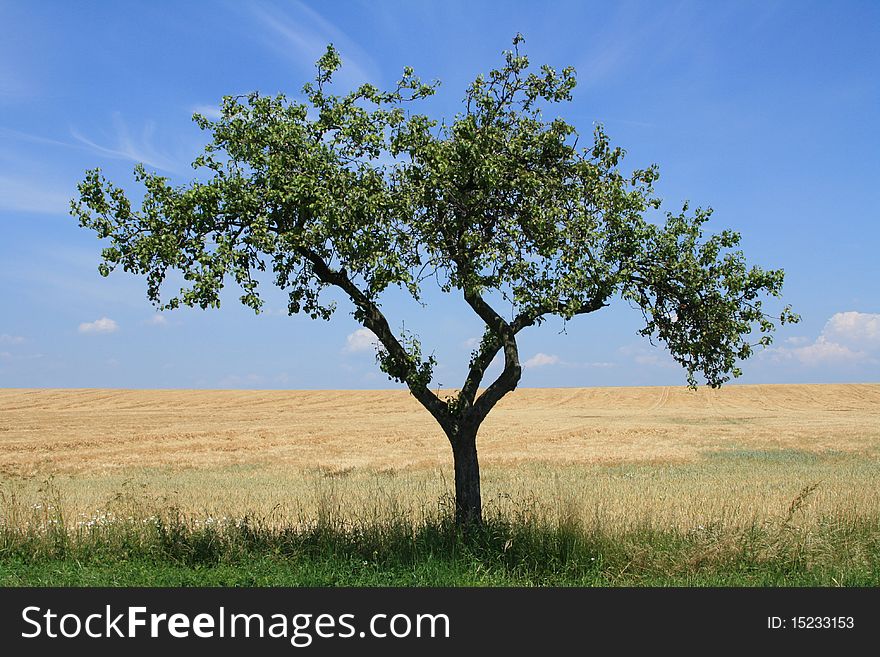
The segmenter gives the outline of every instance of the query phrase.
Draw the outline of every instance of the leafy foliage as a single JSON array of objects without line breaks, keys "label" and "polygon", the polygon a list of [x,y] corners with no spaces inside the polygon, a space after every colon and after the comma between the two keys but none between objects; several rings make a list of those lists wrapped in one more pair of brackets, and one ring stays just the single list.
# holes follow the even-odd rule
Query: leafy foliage
[{"label": "leafy foliage", "polygon": [[[354,304],[354,317],[378,336],[380,367],[393,379],[404,382],[452,436],[467,425],[475,429],[500,397],[517,386],[521,373],[516,334],[552,315],[566,320],[601,309],[616,295],[641,308],[646,323],[641,333],[664,342],[694,386],[699,373],[714,387],[741,373],[737,362],[752,355],[751,333],[760,332],[759,344],[769,344],[775,325],[799,319],[787,307],[774,319],[763,313],[762,297],[780,295],[784,273],[747,265],[736,233],[702,234],[712,210],[669,212],[661,224],[649,218],[662,204],[653,189],[659,175],[656,165],[626,174],[620,169],[624,151],[612,145],[602,126],[595,127],[591,145],[581,149],[576,128],[559,118],[548,120],[541,114],[547,105],[569,101],[576,82],[574,69],[531,68],[518,34],[501,67],[477,78],[466,91],[463,110],[448,125],[408,109],[435,92],[437,83],[425,84],[407,67],[395,88],[384,92],[367,83],[346,94],[330,93],[341,59],[332,45],[318,61],[315,81],[303,87],[304,101],[252,94],[224,98],[220,119],[193,118],[212,138],[194,164],[206,179],[178,186],[138,165],[135,175],[146,191],[139,210],[97,169],[88,172],[71,210],[81,224],[109,241],[99,271],[105,276],[117,267],[146,277],[149,298],[163,308],[219,306],[221,290],[230,278],[242,288],[241,302],[259,312],[261,272],[271,272],[275,284],[288,294],[289,311],[327,320],[336,308],[321,295],[329,285],[342,289]],[[435,281],[444,292],[460,294],[487,326],[458,397],[442,402],[428,389],[434,364],[414,337],[397,338],[381,311],[381,296],[394,287],[421,301],[424,284]],[[478,397],[486,368],[499,351],[504,353],[505,371]],[[170,271],[180,272],[186,285],[168,297],[163,286]],[[486,299],[500,297],[512,304],[513,316],[505,318]]]}]

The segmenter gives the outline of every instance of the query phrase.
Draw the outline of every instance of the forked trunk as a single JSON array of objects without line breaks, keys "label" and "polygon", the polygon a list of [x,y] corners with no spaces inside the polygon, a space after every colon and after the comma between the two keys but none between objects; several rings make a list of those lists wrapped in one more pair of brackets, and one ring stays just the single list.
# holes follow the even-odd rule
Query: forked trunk
[{"label": "forked trunk", "polygon": [[458,527],[467,528],[482,524],[482,510],[479,466],[476,445],[476,428],[472,429],[463,429],[449,437],[453,449],[455,481],[455,520]]}]

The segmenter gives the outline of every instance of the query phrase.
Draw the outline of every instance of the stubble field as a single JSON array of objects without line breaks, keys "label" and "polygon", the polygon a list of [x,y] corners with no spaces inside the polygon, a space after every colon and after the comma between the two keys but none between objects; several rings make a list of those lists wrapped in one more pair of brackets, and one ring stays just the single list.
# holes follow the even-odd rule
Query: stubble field
[{"label": "stubble field", "polygon": [[[878,578],[880,534],[880,384],[731,386],[718,390],[669,388],[522,389],[504,399],[485,422],[478,440],[488,527],[504,540],[488,564],[504,565],[514,544],[570,533],[579,543],[563,571],[595,576],[592,583],[686,582],[712,564],[711,577],[748,556],[757,568],[794,559],[802,583],[875,583]],[[417,402],[404,391],[214,391],[0,390],[0,528],[2,532],[0,579],[14,583],[42,582],[38,561],[69,559],[46,546],[48,535],[76,550],[137,530],[139,545],[152,540],[156,523],[191,536],[217,531],[219,547],[206,557],[213,567],[231,558],[222,541],[239,542],[242,524],[274,537],[296,535],[300,550],[305,536],[329,529],[349,541],[380,531],[372,540],[400,531],[412,537],[406,572],[419,573],[419,532],[443,527],[451,510],[451,454],[443,434]],[[522,558],[505,571],[501,583],[522,582]],[[342,571],[336,584],[365,581]],[[531,570],[525,583],[553,582],[552,575],[535,579]],[[62,581],[82,582],[82,572],[62,576]],[[467,569],[466,583],[485,581]],[[352,545],[358,561],[366,545]],[[402,583],[425,582],[415,574]]]}]

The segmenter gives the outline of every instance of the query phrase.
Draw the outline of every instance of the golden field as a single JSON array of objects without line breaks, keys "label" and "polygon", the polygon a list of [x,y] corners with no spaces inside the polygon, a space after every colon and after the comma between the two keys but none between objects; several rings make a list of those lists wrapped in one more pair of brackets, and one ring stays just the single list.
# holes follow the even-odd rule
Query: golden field
[{"label": "golden field", "polygon": [[[450,449],[443,434],[425,410],[405,391],[229,391],[23,390],[0,390],[0,484],[5,522],[14,514],[46,515],[54,504],[70,525],[110,514],[159,513],[171,506],[193,517],[236,517],[247,514],[288,522],[325,513],[369,519],[390,514],[419,517],[445,505],[452,487]],[[690,528],[719,523],[742,525],[785,517],[798,493],[816,486],[797,506],[798,518],[807,523],[838,513],[876,515],[880,509],[880,384],[844,385],[733,385],[717,390],[662,387],[643,388],[521,389],[504,398],[485,422],[478,439],[486,507],[514,513],[538,509],[545,514],[611,524],[651,523]]]}]

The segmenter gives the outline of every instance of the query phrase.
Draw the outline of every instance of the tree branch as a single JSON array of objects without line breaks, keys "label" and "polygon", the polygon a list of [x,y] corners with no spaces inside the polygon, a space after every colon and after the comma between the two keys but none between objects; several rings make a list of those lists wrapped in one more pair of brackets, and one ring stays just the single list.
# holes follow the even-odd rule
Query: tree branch
[{"label": "tree branch", "polygon": [[[516,334],[523,329],[533,325],[543,319],[546,314],[556,314],[563,315],[568,313],[568,304],[561,302],[554,304],[544,304],[528,310],[524,311],[517,316],[511,324],[512,328]],[[609,305],[605,301],[610,296],[610,292],[602,289],[592,299],[571,314],[574,316],[592,313],[600,309]]]},{"label": "tree branch", "polygon": [[[389,354],[399,362],[408,362],[408,353],[393,333],[386,319],[376,304],[372,301],[353,283],[344,270],[337,271],[330,268],[320,256],[307,248],[299,247],[296,251],[310,263],[317,278],[323,282],[340,288],[346,293],[358,309],[357,315],[361,320],[366,328],[370,329],[377,337]],[[451,425],[451,419],[447,405],[442,401],[428,388],[427,383],[411,381],[413,372],[406,372],[403,377],[413,395],[435,418],[444,429]]]},{"label": "tree branch", "polygon": [[[478,295],[472,299],[468,299],[468,303],[486,323],[487,329],[480,346],[480,350],[471,362],[468,374],[459,396],[463,403],[468,407],[474,406],[475,397],[486,370],[500,350],[505,347],[506,370],[480,398],[481,401],[491,389],[497,384],[496,392],[504,389],[504,379],[509,379],[510,372],[505,378],[509,362],[508,357],[508,347],[501,331],[505,330],[509,333],[516,356],[516,366],[519,367],[518,352],[515,337],[520,331],[537,323],[547,314],[564,312],[567,304],[545,305],[522,312],[509,324]],[[608,305],[605,301],[608,295],[603,292],[581,307],[574,315],[588,314]],[[492,401],[497,392],[486,398],[486,402],[480,401],[480,410],[476,412],[484,417],[500,398],[515,387],[519,379],[518,375],[511,388],[502,392]]]},{"label": "tree branch", "polygon": [[[478,425],[501,398],[516,387],[521,377],[521,366],[519,360],[519,354],[514,331],[510,324],[487,303],[477,291],[465,289],[465,300],[487,325],[487,330],[499,344],[494,350],[481,372],[474,367],[474,363],[483,364],[481,359],[475,359],[461,396],[462,401],[470,408],[469,419]],[[503,348],[505,356],[505,368],[496,380],[474,401],[473,396],[485,370],[500,348]]]}]

